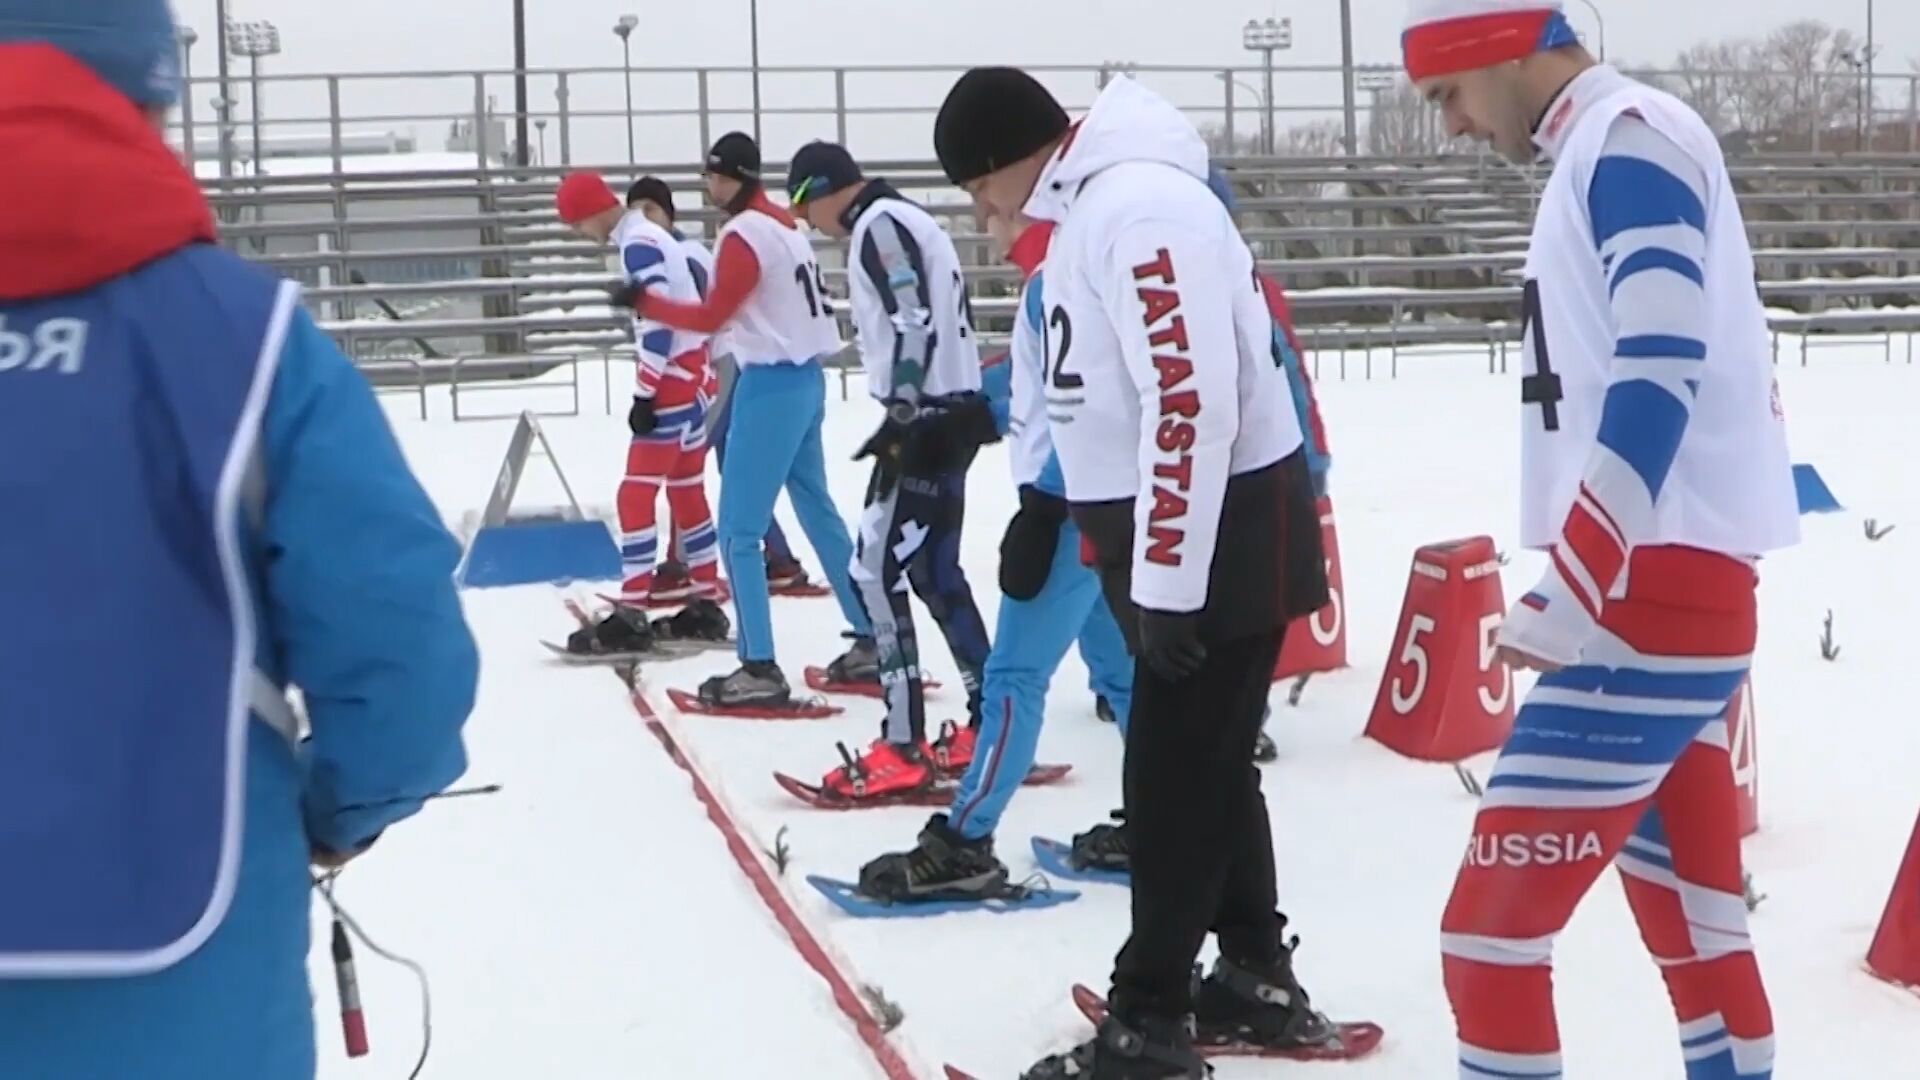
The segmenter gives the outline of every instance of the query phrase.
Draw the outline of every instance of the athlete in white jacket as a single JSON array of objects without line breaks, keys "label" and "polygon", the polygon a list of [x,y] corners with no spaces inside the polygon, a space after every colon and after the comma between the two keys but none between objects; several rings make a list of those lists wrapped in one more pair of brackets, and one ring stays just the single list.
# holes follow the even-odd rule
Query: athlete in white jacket
[{"label": "athlete in white jacket", "polygon": [[[1029,1078],[1074,1077],[1121,1080],[1203,1075],[1186,1022],[1196,1016],[1204,1039],[1246,1034],[1281,1048],[1328,1040],[1333,1028],[1306,1002],[1282,934],[1266,805],[1251,761],[1274,662],[1288,621],[1325,603],[1326,585],[1300,430],[1251,255],[1224,206],[1209,188],[1206,143],[1174,106],[1128,78],[1115,79],[1076,126],[1039,82],[1012,68],[970,70],[953,88],[936,121],[935,145],[947,175],[970,193],[983,216],[1020,214],[1057,223],[1043,284],[1048,416],[1073,515],[1089,542],[1111,606],[1138,659],[1123,785],[1133,885],[1132,935],[1116,961],[1110,1020],[1090,1044],[1036,1065]],[[1218,935],[1222,958],[1196,996],[1190,968],[1209,929]]]}]

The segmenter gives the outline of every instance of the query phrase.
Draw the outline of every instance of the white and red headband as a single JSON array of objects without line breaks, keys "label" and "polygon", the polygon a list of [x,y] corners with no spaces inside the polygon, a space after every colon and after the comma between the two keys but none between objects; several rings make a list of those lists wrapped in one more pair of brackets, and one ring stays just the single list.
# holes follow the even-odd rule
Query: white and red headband
[{"label": "white and red headband", "polygon": [[1579,43],[1557,0],[1414,0],[1402,41],[1405,67],[1410,81],[1458,73],[1520,59],[1540,51]]}]

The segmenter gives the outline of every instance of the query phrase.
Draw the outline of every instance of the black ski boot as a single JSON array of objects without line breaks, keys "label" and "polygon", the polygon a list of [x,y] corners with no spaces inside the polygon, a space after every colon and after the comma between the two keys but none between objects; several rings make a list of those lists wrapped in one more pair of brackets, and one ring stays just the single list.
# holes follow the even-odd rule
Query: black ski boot
[{"label": "black ski boot", "polygon": [[826,669],[829,682],[838,685],[858,684],[865,683],[880,684],[880,667],[877,646],[873,638],[865,636],[854,636],[851,648],[828,664]]},{"label": "black ski boot", "polygon": [[1129,1023],[1110,1012],[1098,1027],[1094,1038],[1067,1053],[1047,1057],[1022,1074],[1020,1080],[1202,1080],[1213,1075],[1212,1070],[1194,1049],[1193,1021],[1190,1016],[1175,1020],[1147,1017]]},{"label": "black ski boot", "polygon": [[1102,695],[1096,695],[1096,716],[1100,721],[1108,723],[1115,723],[1117,718],[1113,708],[1107,698]]},{"label": "black ski boot", "polygon": [[772,661],[745,661],[741,667],[729,675],[710,678],[699,686],[698,697],[702,703],[712,708],[785,708],[792,704],[791,690],[780,668]]},{"label": "black ski boot", "polygon": [[1122,873],[1130,873],[1130,850],[1125,830],[1125,811],[1117,810],[1110,814],[1115,824],[1100,824],[1072,838],[1069,861],[1078,870],[1101,870]]},{"label": "black ski boot", "polygon": [[[1202,1046],[1245,1043],[1275,1050],[1317,1045],[1335,1038],[1339,1031],[1329,1019],[1312,1008],[1309,997],[1294,975],[1292,960],[1300,938],[1282,939],[1277,960],[1265,965],[1243,964],[1221,957],[1217,959],[1211,973],[1196,986],[1194,996],[1198,1041]],[[1285,916],[1278,916],[1280,933],[1284,934]]]},{"label": "black ski boot", "polygon": [[888,903],[900,902],[987,899],[1005,893],[1009,871],[994,855],[992,837],[970,840],[953,830],[945,813],[932,814],[912,850],[879,856],[861,868],[858,887],[863,895]]},{"label": "black ski boot", "polygon": [[567,640],[567,652],[584,656],[601,656],[648,653],[654,649],[656,639],[652,625],[644,611],[624,605],[616,605],[611,612],[595,625],[575,630]]},{"label": "black ski boot", "polygon": [[653,622],[653,630],[658,639],[672,641],[727,642],[731,627],[730,620],[718,604],[708,599],[696,599],[670,617]]}]

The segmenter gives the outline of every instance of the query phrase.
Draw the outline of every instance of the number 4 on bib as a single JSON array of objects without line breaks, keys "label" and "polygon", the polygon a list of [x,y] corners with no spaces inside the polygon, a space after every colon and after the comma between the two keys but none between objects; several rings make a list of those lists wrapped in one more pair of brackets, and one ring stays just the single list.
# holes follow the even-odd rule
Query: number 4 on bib
[{"label": "number 4 on bib", "polygon": [[1416,551],[1397,631],[1365,734],[1408,758],[1454,763],[1502,745],[1511,731],[1515,713],[1511,669],[1496,657],[1495,638],[1506,610],[1495,547],[1491,538],[1482,536],[1426,546]]},{"label": "number 4 on bib", "polygon": [[1759,828],[1759,780],[1757,734],[1751,677],[1744,680],[1729,702],[1724,717],[1727,728],[1730,760],[1735,783],[1739,827],[1742,837],[1753,835]]}]

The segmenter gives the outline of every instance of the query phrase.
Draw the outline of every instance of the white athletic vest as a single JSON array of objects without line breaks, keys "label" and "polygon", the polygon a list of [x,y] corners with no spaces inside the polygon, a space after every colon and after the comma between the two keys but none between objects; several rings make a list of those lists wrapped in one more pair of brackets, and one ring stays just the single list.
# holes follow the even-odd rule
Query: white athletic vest
[{"label": "white athletic vest", "polygon": [[[1631,108],[1700,165],[1706,178],[1708,350],[1691,419],[1655,508],[1656,530],[1639,543],[1685,545],[1736,556],[1751,556],[1793,545],[1799,536],[1797,500],[1771,361],[1771,348],[1744,223],[1715,137],[1694,112],[1671,96],[1599,67],[1576,80],[1550,112],[1545,139],[1556,160],[1543,195],[1526,262],[1528,299],[1523,374],[1558,376],[1558,401],[1529,401],[1522,407],[1522,544],[1547,549],[1558,539],[1595,446],[1616,338],[1610,306],[1609,278],[1594,241],[1586,196],[1612,121]],[[1537,398],[1549,383],[1536,378],[1528,398]],[[1549,405],[1558,429],[1548,428]]]},{"label": "white athletic vest", "polygon": [[729,322],[725,333],[726,345],[741,366],[812,360],[838,351],[842,346],[833,307],[810,245],[800,232],[757,210],[749,210],[732,218],[721,229],[717,247],[736,234],[752,248],[760,267],[760,281]]}]

